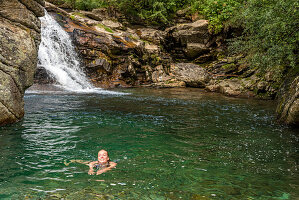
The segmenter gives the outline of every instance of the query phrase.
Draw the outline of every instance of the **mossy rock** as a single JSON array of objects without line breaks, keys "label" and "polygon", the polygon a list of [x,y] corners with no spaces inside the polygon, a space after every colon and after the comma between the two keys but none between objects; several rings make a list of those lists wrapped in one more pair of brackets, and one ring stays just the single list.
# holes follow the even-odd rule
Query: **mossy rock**
[{"label": "mossy rock", "polygon": [[226,73],[232,72],[237,70],[239,68],[235,65],[237,64],[231,63],[227,64],[226,64],[221,67],[224,71],[225,70]]}]

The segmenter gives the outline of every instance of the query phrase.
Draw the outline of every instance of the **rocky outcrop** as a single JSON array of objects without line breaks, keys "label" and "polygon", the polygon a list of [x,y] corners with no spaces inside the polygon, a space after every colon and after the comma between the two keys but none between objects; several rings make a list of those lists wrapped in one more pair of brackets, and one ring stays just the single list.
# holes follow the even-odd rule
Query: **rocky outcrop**
[{"label": "rocky outcrop", "polygon": [[277,107],[278,119],[280,121],[287,124],[294,125],[298,127],[299,125],[299,76],[292,80],[294,81],[290,81],[286,80],[284,87],[281,88],[281,95],[279,98],[279,102]]},{"label": "rocky outcrop", "polygon": [[[92,12],[72,13],[65,14],[62,12],[57,13],[50,13],[71,36],[72,39],[81,58],[84,69],[94,86],[105,88],[110,87],[116,87],[120,86],[125,87],[135,85],[139,85],[145,81],[145,73],[139,60],[143,57],[144,51],[144,42],[140,41],[138,35],[126,28],[126,32],[124,33],[122,24],[105,19],[96,12],[99,19],[102,18],[105,20],[97,21],[84,15]],[[48,11],[59,10],[58,7],[54,9],[53,5],[47,3],[46,8]]]},{"label": "rocky outcrop", "polygon": [[[270,66],[266,73],[251,68],[243,55],[229,57],[224,54],[225,47],[224,43],[225,33],[221,35],[213,35],[208,31],[208,20],[198,20],[189,22],[194,19],[189,17],[181,21],[177,19],[178,24],[163,31],[152,28],[141,28],[131,29],[118,22],[115,17],[113,20],[109,19],[109,13],[104,9],[96,9],[91,12],[74,12],[68,13],[48,3],[47,10],[55,12],[56,19],[72,37],[78,51],[82,59],[85,71],[95,86],[105,87],[130,86],[137,86],[141,85],[163,87],[197,87],[204,88],[209,91],[222,93],[228,96],[243,97],[253,97],[265,99],[277,99],[278,90],[283,80],[281,75],[285,73],[283,68]],[[285,92],[279,107],[280,119],[290,124],[297,123],[298,111],[297,93],[286,88]],[[186,11],[180,14],[185,16]],[[293,87],[297,84],[293,83]]]},{"label": "rocky outcrop", "polygon": [[178,24],[165,30],[166,34],[164,45],[165,49],[172,54],[173,57],[178,58],[184,59],[186,58],[190,60],[194,59],[200,56],[208,53],[211,51],[211,47],[213,43],[213,36],[209,33],[208,26],[208,20],[197,20],[196,22],[190,23]]},{"label": "rocky outcrop", "polygon": [[21,120],[24,114],[24,103],[23,98],[25,89],[29,87],[33,84],[33,77],[37,63],[37,54],[40,41],[40,20],[37,18],[44,15],[43,4],[44,6],[44,1],[38,0],[35,1],[31,0],[0,0],[0,125],[12,123]]}]

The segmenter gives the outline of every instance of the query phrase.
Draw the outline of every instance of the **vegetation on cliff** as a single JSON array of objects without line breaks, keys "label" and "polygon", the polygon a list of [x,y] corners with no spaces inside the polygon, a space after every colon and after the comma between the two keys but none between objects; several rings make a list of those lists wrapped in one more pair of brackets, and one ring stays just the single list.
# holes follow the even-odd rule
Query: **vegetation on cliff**
[{"label": "vegetation on cliff", "polygon": [[189,8],[185,14],[190,15],[198,14],[209,20],[209,25],[210,31],[216,34],[220,32],[227,27],[234,27],[242,30],[242,34],[235,36],[231,43],[231,52],[236,53],[246,53],[251,66],[260,68],[270,66],[296,67],[297,62],[296,58],[298,46],[299,31],[298,30],[298,10],[299,3],[295,0],[201,0],[144,0],[140,1],[126,0],[59,0],[62,2],[67,2],[73,9],[90,10],[101,7],[117,8],[129,16],[141,19],[150,24],[171,24],[176,12],[185,8]]}]

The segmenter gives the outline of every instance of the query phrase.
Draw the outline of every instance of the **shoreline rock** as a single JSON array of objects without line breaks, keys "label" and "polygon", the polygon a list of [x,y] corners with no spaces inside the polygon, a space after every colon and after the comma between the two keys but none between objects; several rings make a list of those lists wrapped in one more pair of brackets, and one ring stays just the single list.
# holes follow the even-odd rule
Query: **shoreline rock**
[{"label": "shoreline rock", "polygon": [[9,1],[1,1],[0,6],[0,95],[0,125],[10,124],[21,120],[24,115],[24,102],[23,98],[25,90],[33,84],[33,78],[37,63],[37,56],[40,39],[40,20],[37,18],[44,15],[44,8],[43,10],[44,1],[40,0],[39,1],[29,0],[11,0]]},{"label": "shoreline rock", "polygon": [[[54,8],[51,4],[47,9],[56,12],[56,18],[71,35],[85,67],[84,69],[94,86],[107,88],[112,87],[132,87],[136,86],[171,87],[197,87],[206,89],[207,91],[223,93],[224,95],[245,98],[274,99],[279,96],[278,91],[285,75],[284,71],[278,67],[269,67],[266,74],[258,70],[250,68],[246,63],[246,59],[241,55],[229,57],[225,56],[225,32],[221,35],[214,35],[209,32],[208,27],[208,21],[199,19],[193,22],[177,24],[162,31],[157,29],[145,27],[132,28],[126,27],[114,18],[111,21],[106,11],[102,9],[96,12],[77,12],[67,13]],[[288,103],[284,103],[286,109],[293,112],[292,116],[297,116],[298,111]],[[288,124],[289,117],[280,117],[282,122],[286,118]],[[283,88],[286,92],[290,88]]]}]

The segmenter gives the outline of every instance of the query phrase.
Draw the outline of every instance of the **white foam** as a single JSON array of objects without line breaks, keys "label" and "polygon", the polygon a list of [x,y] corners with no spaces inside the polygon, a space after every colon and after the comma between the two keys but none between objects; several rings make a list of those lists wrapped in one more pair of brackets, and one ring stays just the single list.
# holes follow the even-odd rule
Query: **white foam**
[{"label": "white foam", "polygon": [[[93,93],[104,94],[123,95],[126,93],[117,92],[113,91],[109,91],[99,88],[95,88],[88,80],[86,76],[80,68],[80,64],[79,57],[75,50],[74,46],[72,44],[71,39],[67,32],[65,32],[61,26],[45,11],[45,16],[40,18],[41,22],[41,43],[39,47],[38,58],[38,67],[43,67],[57,82],[59,87],[65,90],[77,93]],[[34,93],[34,91],[30,91],[30,93]]]}]

